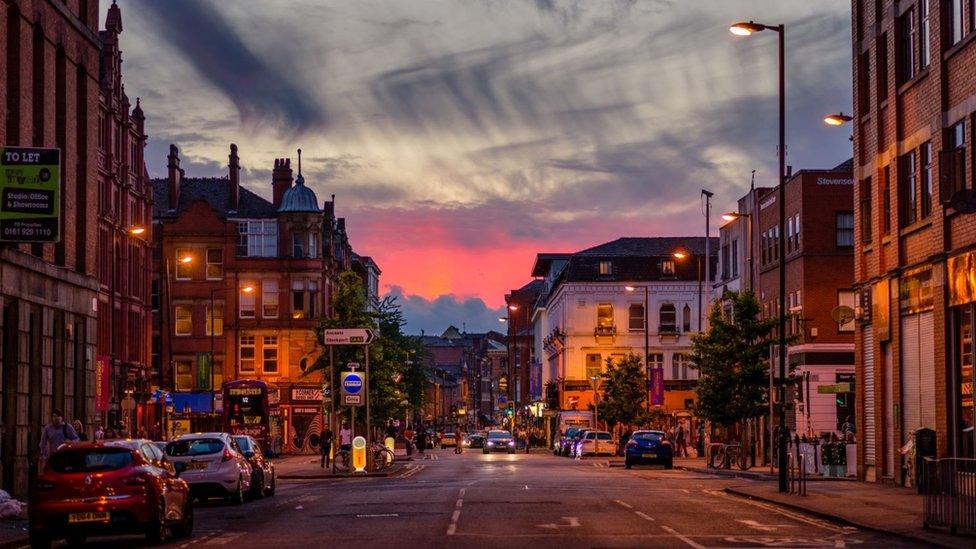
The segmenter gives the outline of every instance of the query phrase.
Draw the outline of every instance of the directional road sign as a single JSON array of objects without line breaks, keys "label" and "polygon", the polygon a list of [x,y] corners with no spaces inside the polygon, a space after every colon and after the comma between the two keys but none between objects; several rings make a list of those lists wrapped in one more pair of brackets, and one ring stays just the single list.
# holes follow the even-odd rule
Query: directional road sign
[{"label": "directional road sign", "polygon": [[327,329],[322,332],[322,345],[369,345],[375,338],[375,333],[370,329],[350,328],[348,329]]}]

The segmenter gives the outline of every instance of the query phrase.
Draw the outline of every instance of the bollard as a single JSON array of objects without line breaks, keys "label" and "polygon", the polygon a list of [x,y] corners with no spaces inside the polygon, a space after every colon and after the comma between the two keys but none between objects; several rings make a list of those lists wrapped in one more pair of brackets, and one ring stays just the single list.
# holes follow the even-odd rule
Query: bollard
[{"label": "bollard", "polygon": [[366,439],[361,436],[356,436],[352,442],[352,469],[357,473],[362,473],[366,472],[367,461],[366,444]]}]

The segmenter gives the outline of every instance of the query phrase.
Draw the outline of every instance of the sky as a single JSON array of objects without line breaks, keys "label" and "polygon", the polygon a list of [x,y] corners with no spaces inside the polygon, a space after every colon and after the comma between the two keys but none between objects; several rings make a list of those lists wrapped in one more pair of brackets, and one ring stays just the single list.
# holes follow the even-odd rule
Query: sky
[{"label": "sky", "polygon": [[[164,176],[169,143],[178,145],[187,176],[224,175],[230,142],[239,145],[243,185],[270,199],[273,158],[292,157],[302,147],[304,179],[322,201],[335,193],[337,214],[345,217],[355,251],[373,257],[382,269],[381,289],[402,304],[410,333],[440,333],[449,323],[475,332],[499,328],[505,293],[528,282],[536,253],[575,251],[624,236],[703,235],[705,222],[699,190],[714,192],[712,234],[717,236],[718,216],[748,190],[753,169],[758,187],[775,185],[777,111],[776,34],[766,31],[747,38],[731,36],[727,26],[738,19],[787,24],[787,162],[797,169],[834,167],[851,156],[850,130],[825,127],[820,120],[829,112],[852,112],[850,0],[264,0],[260,2],[121,0],[123,76],[129,98],[141,97],[149,138],[147,164],[152,177]],[[110,2],[102,1],[102,24]]]}]

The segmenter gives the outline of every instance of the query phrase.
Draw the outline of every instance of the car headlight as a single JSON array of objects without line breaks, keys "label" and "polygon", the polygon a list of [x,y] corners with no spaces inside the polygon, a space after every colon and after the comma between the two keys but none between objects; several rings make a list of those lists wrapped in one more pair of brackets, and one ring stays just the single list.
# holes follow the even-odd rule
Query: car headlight
[{"label": "car headlight", "polygon": [[513,440],[511,441],[509,441],[508,444],[509,446],[513,446],[515,445],[515,441]]},{"label": "car headlight", "polygon": [[490,441],[486,443],[488,444],[486,445],[490,446],[494,445],[494,443]]}]

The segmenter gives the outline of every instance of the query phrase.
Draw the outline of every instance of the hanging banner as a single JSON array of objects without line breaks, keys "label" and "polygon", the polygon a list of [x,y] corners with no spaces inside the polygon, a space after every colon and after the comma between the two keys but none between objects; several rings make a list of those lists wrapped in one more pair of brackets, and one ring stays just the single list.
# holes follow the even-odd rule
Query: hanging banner
[{"label": "hanging banner", "polygon": [[109,408],[110,382],[110,357],[106,355],[96,355],[95,374],[95,412],[107,412]]},{"label": "hanging banner", "polygon": [[665,389],[664,384],[664,369],[656,367],[650,369],[650,384],[649,397],[651,405],[660,406],[664,404]]},{"label": "hanging banner", "polygon": [[196,383],[195,385],[198,390],[212,390],[212,377],[210,359],[209,353],[197,353],[195,358],[196,360]]}]

